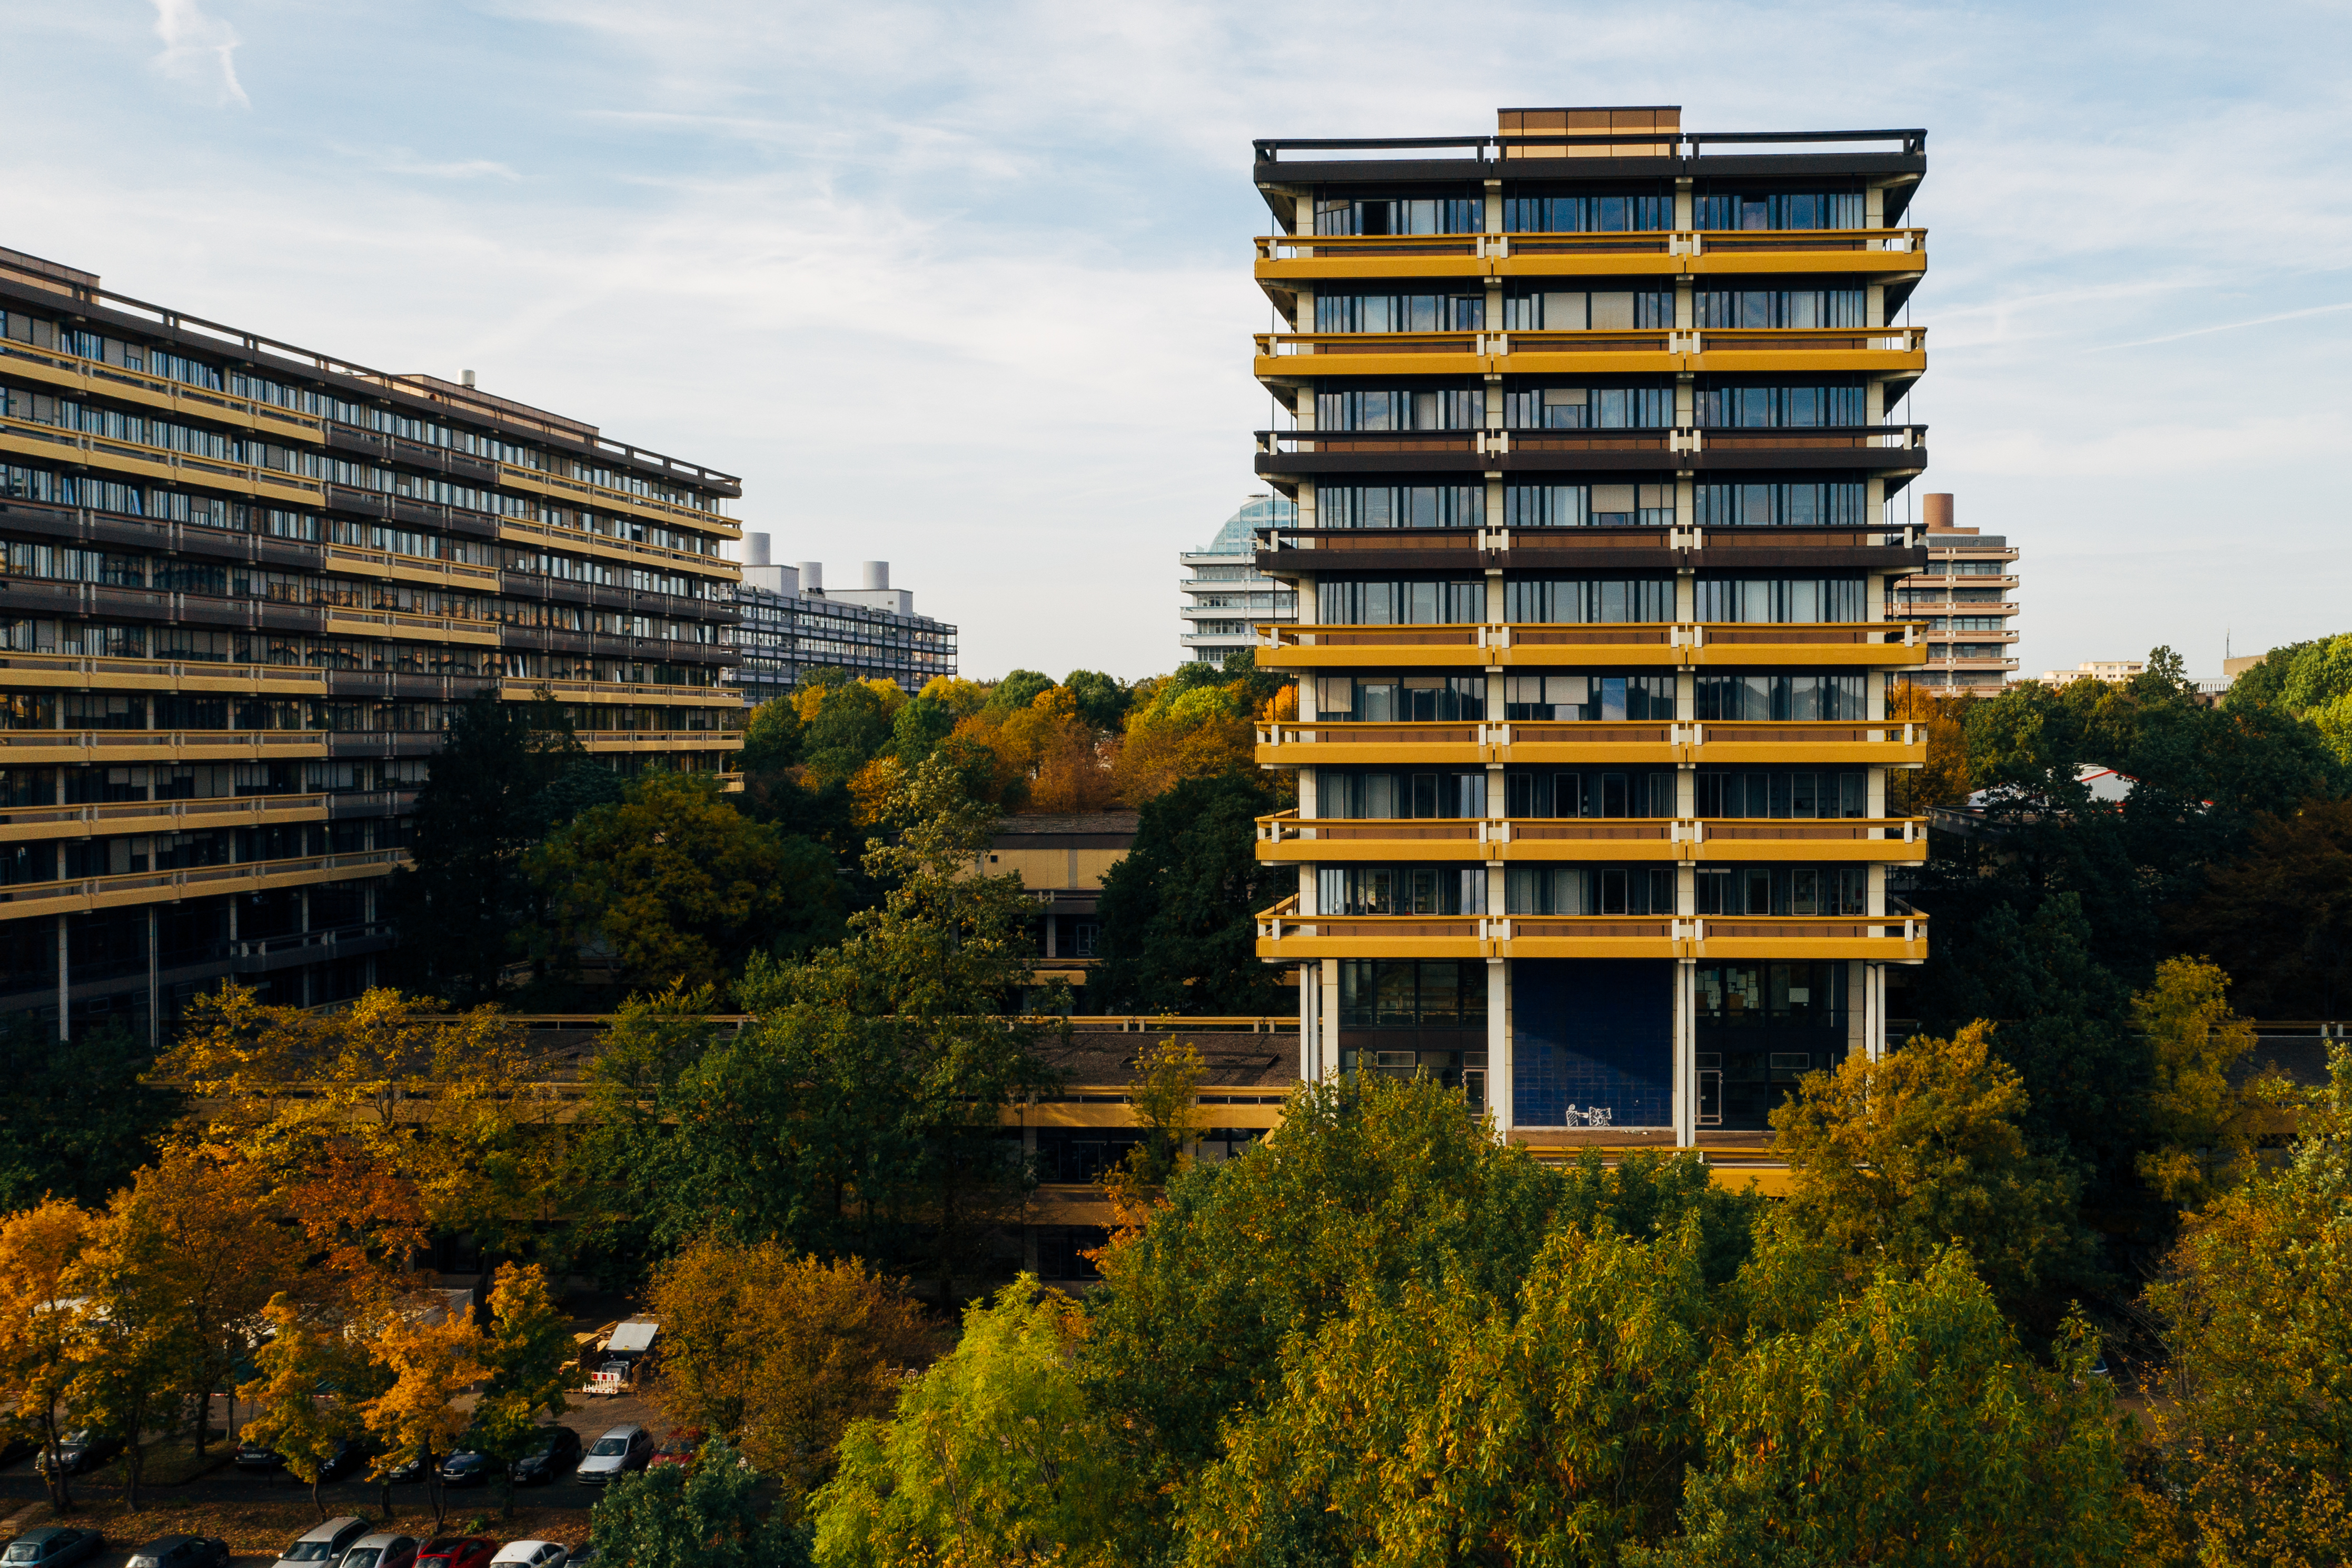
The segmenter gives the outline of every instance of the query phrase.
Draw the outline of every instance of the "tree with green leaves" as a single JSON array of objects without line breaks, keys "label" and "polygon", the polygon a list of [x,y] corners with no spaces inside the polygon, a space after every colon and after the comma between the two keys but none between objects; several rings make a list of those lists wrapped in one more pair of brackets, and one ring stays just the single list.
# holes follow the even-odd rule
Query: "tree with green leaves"
[{"label": "tree with green leaves", "polygon": [[1256,957],[1255,914],[1295,889],[1297,873],[1289,865],[1261,863],[1255,858],[1256,818],[1276,809],[1275,798],[1256,774],[1236,773],[1183,780],[1142,805],[1131,850],[1104,876],[1099,910],[1101,966],[1095,978],[1108,1008],[1132,1012],[1250,1016],[1279,1011],[1294,1002],[1277,972]]},{"label": "tree with green leaves", "polygon": [[2243,1173],[2266,1121],[2265,1098],[2258,1087],[2250,1091],[2233,1083],[2233,1068],[2256,1045],[2252,1024],[2234,1014],[2227,999],[2229,978],[2219,967],[2198,958],[2175,957],[2158,965],[2153,984],[2133,997],[2133,1020],[2150,1048],[2155,1070],[2147,1089],[2153,1146],[2140,1154],[2140,1173],[2165,1201],[2192,1205],[2227,1186]]},{"label": "tree with green leaves", "polygon": [[1062,683],[1072,694],[1080,718],[1098,731],[1117,731],[1128,710],[1130,698],[1129,689],[1114,677],[1088,669],[1073,669]]},{"label": "tree with green leaves", "polygon": [[959,1345],[904,1389],[889,1420],[855,1422],[842,1439],[839,1474],[811,1499],[814,1562],[824,1568],[890,1568],[907,1563],[1115,1564],[1137,1560],[1119,1554],[1120,1520],[1142,1501],[1138,1479],[1123,1470],[1105,1424],[1072,1366],[1081,1331],[1072,1304],[1024,1274],[990,1300],[968,1308]]},{"label": "tree with green leaves", "polygon": [[743,745],[738,759],[740,770],[748,774],[776,774],[800,762],[804,726],[793,701],[787,697],[772,699],[754,707],[747,717],[743,733]]},{"label": "tree with green leaves", "polygon": [[576,963],[582,952],[602,949],[618,961],[623,984],[633,991],[730,983],[754,952],[792,954],[835,939],[846,900],[829,856],[806,840],[790,838],[737,812],[711,776],[655,772],[632,781],[623,803],[593,808],[530,852],[529,868],[551,917],[534,940],[541,959],[560,969]]},{"label": "tree with green leaves", "polygon": [[2239,1004],[2255,1017],[2332,1019],[2352,1004],[2352,800],[2312,800],[2284,811],[2254,818],[2243,854],[2207,868],[2203,887],[2171,912],[2173,939],[2187,950],[2209,954],[2231,974]]},{"label": "tree with green leaves", "polygon": [[1706,1455],[1687,1480],[1680,1536],[1655,1548],[1624,1552],[1627,1568],[1730,1568],[1878,1563],[2048,1568],[2127,1562],[2136,1529],[2108,1385],[2089,1374],[2097,1347],[2076,1320],[2060,1332],[2054,1371],[2027,1357],[1960,1248],[1937,1249],[1919,1267],[1877,1264],[1859,1290],[1838,1288],[1841,1267],[1792,1237],[1769,1236],[1742,1279],[1746,1324],[1709,1359],[1688,1410]]},{"label": "tree with green leaves", "polygon": [[584,754],[564,710],[551,700],[509,703],[488,690],[455,708],[414,812],[413,867],[394,872],[386,894],[400,928],[403,984],[468,1004],[498,995],[504,966],[525,956],[532,899],[522,856],[546,829],[547,789]]},{"label": "tree with green leaves", "polygon": [[2352,1048],[2332,1047],[2326,1085],[2301,1092],[2273,1081],[2265,1092],[2294,1120],[2294,1139],[2284,1162],[2252,1166],[2244,1180],[2189,1217],[2166,1275],[2147,1294],[2164,1323],[2170,1363],[2166,1399],[2150,1403],[2165,1468],[2157,1493],[2171,1531],[2174,1561],[2213,1568],[2312,1568],[2341,1563],[2352,1536]]},{"label": "tree with green leaves", "polygon": [[364,1431],[362,1403],[371,1393],[368,1364],[346,1326],[283,1291],[270,1300],[263,1313],[271,1331],[254,1357],[258,1375],[237,1389],[238,1397],[258,1407],[245,1427],[246,1440],[266,1446],[279,1456],[289,1473],[310,1487],[314,1508],[322,1521],[327,1516],[319,1493],[323,1476],[343,1443],[359,1438]]},{"label": "tree with green leaves", "polygon": [[892,751],[904,767],[911,770],[929,758],[955,728],[958,717],[947,703],[929,698],[919,697],[900,708],[892,722]]},{"label": "tree with green leaves", "polygon": [[152,1063],[144,1044],[119,1021],[82,1028],[65,1041],[25,1013],[0,1019],[0,1076],[10,1087],[0,1101],[0,1213],[29,1207],[51,1195],[100,1204],[152,1154],[159,1137],[179,1109],[179,1096],[166,1086],[148,1083],[144,1075]]},{"label": "tree with green leaves", "polygon": [[798,1568],[808,1562],[805,1536],[779,1514],[763,1521],[759,1511],[763,1478],[741,1462],[736,1450],[720,1438],[706,1443],[695,1467],[664,1465],[618,1479],[597,1502],[592,1513],[590,1542],[604,1562],[636,1568]]},{"label": "tree with green leaves", "polygon": [[[891,742],[896,711],[903,698],[895,700],[875,683],[857,679],[815,685],[818,695],[815,713],[808,718],[801,740],[803,759],[814,781],[847,780],[885,751]],[[810,690],[812,683],[804,680],[803,691]]]},{"label": "tree with green leaves", "polygon": [[567,1320],[556,1310],[541,1268],[506,1263],[497,1268],[488,1302],[493,1316],[490,1331],[480,1345],[477,1356],[486,1374],[473,1414],[469,1442],[498,1462],[507,1517],[512,1518],[514,1503],[511,1465],[538,1443],[541,1411],[558,1420],[568,1407],[567,1394],[573,1382],[576,1352]]},{"label": "tree with green leaves", "polygon": [[2023,1131],[2029,1100],[2019,1074],[1990,1051],[1991,1026],[1979,1022],[1947,1038],[1918,1036],[1877,1061],[1853,1053],[1835,1071],[1804,1076],[1797,1095],[1773,1110],[1774,1151],[1788,1162],[1793,1186],[1788,1204],[1791,1223],[1864,1271],[1883,1267],[1921,1271],[1949,1244],[1964,1244],[2003,1307],[2051,1330],[2050,1289],[2095,1277],[2095,1253],[2076,1218],[2077,1181],[2069,1165],[2032,1149]]}]

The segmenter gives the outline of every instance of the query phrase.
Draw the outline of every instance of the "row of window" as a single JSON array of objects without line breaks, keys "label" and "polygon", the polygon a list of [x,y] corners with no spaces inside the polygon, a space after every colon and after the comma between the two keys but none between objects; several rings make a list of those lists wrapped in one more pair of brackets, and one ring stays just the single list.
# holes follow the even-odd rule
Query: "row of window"
[{"label": "row of window", "polygon": [[[1700,527],[1868,527],[1866,486],[1852,480],[1780,480],[1758,482],[1711,482],[1694,485],[1694,522]],[[1357,485],[1318,484],[1316,500],[1316,526],[1333,529],[1466,528],[1486,526],[1486,486],[1475,483]],[[1658,484],[1509,484],[1503,488],[1505,526],[1520,528],[1672,526],[1675,511],[1669,487]]]},{"label": "row of window", "polygon": [[[1695,677],[1694,719],[1698,721],[1859,721],[1866,720],[1867,677],[1859,674],[1826,673],[1702,674]],[[1515,675],[1506,678],[1503,719],[1514,721],[1676,721],[1675,675],[1646,672],[1622,675]],[[1317,718],[1330,722],[1470,722],[1488,719],[1487,683],[1483,676],[1355,675],[1316,678]]]},{"label": "row of window", "polygon": [[[1488,1016],[1487,965],[1482,962],[1349,958],[1339,962],[1338,1013],[1342,1029],[1484,1027]],[[1704,964],[1695,970],[1698,1020],[1708,1026],[1843,1027],[1848,1016],[1847,966],[1837,961],[1788,963]]]},{"label": "row of window", "polygon": [[[1685,424],[1700,429],[1851,427],[1864,425],[1867,417],[1867,388],[1854,383],[1791,385],[1727,385],[1694,388],[1685,420],[1672,384],[1527,384],[1507,388],[1502,398],[1502,427],[1513,429],[1670,429]],[[1348,384],[1316,394],[1316,430],[1338,432],[1467,431],[1487,427],[1484,384],[1375,388]]]},{"label": "row of window", "polygon": [[[361,731],[433,732],[446,727],[456,704],[342,700],[229,698],[198,694],[0,691],[0,730],[119,731]],[[722,728],[723,710],[596,704],[563,706],[577,729],[585,731],[621,731],[717,730]]]},{"label": "row of window", "polygon": [[236,798],[301,794],[332,794],[420,788],[429,774],[429,760],[418,759],[0,768],[0,808]]},{"label": "row of window", "polygon": [[[1631,578],[1543,578],[1513,576],[1503,582],[1503,618],[1510,624],[1656,624],[1676,621],[1676,579],[1666,576]],[[1695,579],[1693,619],[1702,623],[1860,623],[1869,617],[1864,577],[1793,578],[1703,574]],[[1326,625],[1465,625],[1486,620],[1489,588],[1483,579],[1392,579],[1325,578],[1318,584],[1318,616]]]},{"label": "row of window", "polygon": [[152,346],[62,324],[13,308],[0,313],[0,338],[252,400],[315,418],[578,480],[640,498],[704,510],[718,511],[720,499],[699,490],[507,440],[494,433],[443,425],[374,404],[349,402],[328,392],[278,382],[237,367],[224,368]]},{"label": "row of window", "polygon": [[[1497,324],[1504,331],[1664,331],[1677,328],[1675,289],[1567,289],[1521,287],[1500,294],[1500,323],[1486,321],[1485,291],[1418,291],[1370,289],[1318,291],[1315,300],[1313,331],[1328,333],[1475,332]],[[1712,289],[1693,291],[1691,327],[1701,330],[1869,329],[1867,295],[1861,288],[1781,288]]]},{"label": "row of window", "polygon": [[[1869,868],[1858,866],[1777,866],[1713,867],[1696,866],[1694,913],[1703,916],[1860,917],[1868,915]],[[1504,914],[1538,916],[1674,916],[1679,913],[1676,867],[1514,866],[1506,869]],[[1487,913],[1488,875],[1485,867],[1406,866],[1322,866],[1317,870],[1318,913],[1337,916],[1464,916]]]},{"label": "row of window", "polygon": [[[1828,772],[1809,768],[1730,770],[1711,768],[1696,770],[1695,816],[1706,819],[1861,819],[1868,814],[1867,774],[1860,770]],[[1485,770],[1412,773],[1361,769],[1319,768],[1314,783],[1318,819],[1477,819],[1487,812],[1487,775]],[[1504,773],[1505,816],[1513,818],[1678,818],[1677,773],[1668,770],[1565,772],[1513,768]]]},{"label": "row of window", "polygon": [[[1696,195],[1691,198],[1691,227],[1703,231],[1857,229],[1864,226],[1865,195],[1862,191],[1795,191],[1777,193],[1736,192]],[[1670,193],[1505,195],[1503,228],[1511,233],[1665,232],[1676,227],[1676,198]],[[1484,229],[1485,205],[1480,195],[1427,198],[1317,198],[1314,215],[1315,234],[1333,237],[1467,234]]]}]

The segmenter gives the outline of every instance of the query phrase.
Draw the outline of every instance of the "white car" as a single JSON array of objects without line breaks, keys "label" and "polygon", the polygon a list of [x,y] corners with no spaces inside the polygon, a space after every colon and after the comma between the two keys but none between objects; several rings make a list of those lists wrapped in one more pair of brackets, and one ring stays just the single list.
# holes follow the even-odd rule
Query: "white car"
[{"label": "white car", "polygon": [[617,1480],[627,1472],[645,1468],[655,1447],[650,1433],[638,1425],[625,1425],[609,1429],[592,1445],[575,1470],[575,1479],[589,1485],[604,1485]]},{"label": "white car", "polygon": [[341,1568],[413,1568],[419,1546],[415,1538],[386,1532],[363,1536],[348,1548],[341,1562]]},{"label": "white car", "polygon": [[541,1540],[519,1540],[503,1546],[491,1560],[492,1568],[501,1564],[525,1565],[529,1568],[564,1568],[570,1558],[570,1550],[562,1543]]},{"label": "white car", "polygon": [[348,1549],[369,1531],[368,1521],[346,1515],[330,1520],[308,1531],[283,1551],[273,1568],[316,1568],[320,1565],[335,1568]]}]

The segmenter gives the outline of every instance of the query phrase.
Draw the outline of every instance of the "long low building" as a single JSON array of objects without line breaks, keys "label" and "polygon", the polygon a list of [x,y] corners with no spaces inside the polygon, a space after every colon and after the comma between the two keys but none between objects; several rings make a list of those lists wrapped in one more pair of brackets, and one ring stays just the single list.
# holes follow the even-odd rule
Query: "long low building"
[{"label": "long low building", "polygon": [[427,374],[393,374],[111,292],[91,273],[0,249],[0,1013],[36,1013],[58,1029],[118,1017],[150,1036],[190,996],[234,973],[280,1001],[311,1005],[356,994],[390,942],[376,888],[407,852],[409,813],[451,708],[483,693],[561,702],[590,753],[625,772],[655,758],[682,769],[718,769],[740,744],[740,700],[719,682],[733,653],[732,476],[606,438],[596,426]]}]

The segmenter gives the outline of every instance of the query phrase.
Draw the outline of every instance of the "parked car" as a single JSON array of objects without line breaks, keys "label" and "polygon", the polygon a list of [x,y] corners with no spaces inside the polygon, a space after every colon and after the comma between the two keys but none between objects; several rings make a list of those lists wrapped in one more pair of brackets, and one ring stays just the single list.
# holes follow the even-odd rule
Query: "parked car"
[{"label": "parked car", "polygon": [[578,1465],[577,1479],[585,1484],[604,1485],[630,1471],[643,1469],[649,1461],[654,1446],[651,1435],[641,1426],[628,1425],[613,1427],[597,1439]]},{"label": "parked car", "polygon": [[282,1468],[284,1464],[283,1457],[274,1450],[257,1442],[248,1439],[240,1442],[235,1453],[233,1462],[241,1470],[266,1472]]},{"label": "parked car", "polygon": [[673,1428],[648,1461],[648,1468],[668,1466],[676,1466],[693,1469],[707,1435],[700,1428]]},{"label": "parked car", "polygon": [[16,1568],[20,1565],[33,1565],[37,1568],[59,1568],[87,1561],[105,1545],[102,1531],[64,1527],[43,1527],[31,1530],[13,1540],[0,1554],[0,1563]]},{"label": "parked car", "polygon": [[495,1474],[496,1463],[488,1454],[469,1449],[457,1452],[442,1461],[438,1468],[438,1475],[446,1486],[467,1486],[484,1483]]},{"label": "parked car", "polygon": [[538,1446],[514,1461],[509,1471],[514,1481],[523,1484],[542,1484],[551,1481],[579,1465],[583,1448],[576,1432],[565,1426],[542,1427]]},{"label": "parked car", "polygon": [[35,1439],[20,1433],[10,1433],[0,1438],[0,1468],[5,1468],[37,1451],[40,1446]]},{"label": "parked car", "polygon": [[492,1561],[492,1564],[504,1568],[508,1565],[518,1565],[521,1568],[566,1568],[572,1561],[568,1548],[558,1542],[541,1540],[519,1540],[501,1547]]},{"label": "parked car", "polygon": [[415,1568],[418,1544],[415,1538],[391,1533],[376,1533],[362,1537],[347,1550],[337,1568]]},{"label": "parked car", "polygon": [[140,1547],[128,1559],[124,1568],[227,1568],[232,1555],[224,1540],[217,1538],[176,1534],[159,1538]]},{"label": "parked car", "polygon": [[309,1564],[336,1563],[350,1546],[368,1531],[368,1521],[353,1516],[343,1516],[330,1520],[307,1532],[287,1547],[274,1564],[274,1568],[302,1568]]},{"label": "parked car", "polygon": [[499,1543],[488,1538],[474,1536],[436,1538],[427,1542],[415,1556],[415,1568],[487,1568],[497,1551]]},{"label": "parked car", "polygon": [[[76,1475],[96,1468],[121,1453],[124,1447],[123,1439],[110,1434],[85,1428],[68,1432],[61,1437],[58,1454],[59,1472],[66,1475]],[[45,1451],[37,1461],[37,1467],[46,1472],[48,1457]]]},{"label": "parked car", "polygon": [[439,1461],[431,1455],[403,1461],[391,1468],[384,1479],[393,1483],[409,1483],[423,1480],[425,1476],[437,1468]]},{"label": "parked car", "polygon": [[562,1563],[562,1568],[601,1568],[604,1561],[600,1550],[584,1542],[579,1549]]}]

